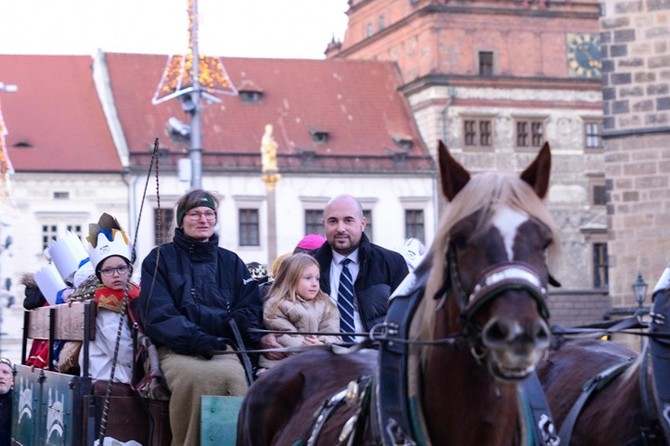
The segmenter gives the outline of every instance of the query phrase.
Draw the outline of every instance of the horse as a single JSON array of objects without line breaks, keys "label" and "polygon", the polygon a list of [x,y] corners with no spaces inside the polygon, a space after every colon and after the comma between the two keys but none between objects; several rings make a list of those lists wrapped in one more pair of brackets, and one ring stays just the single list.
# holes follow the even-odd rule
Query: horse
[{"label": "horse", "polygon": [[614,342],[595,339],[572,342],[568,340],[558,349],[549,353],[546,359],[539,364],[537,373],[556,422],[560,429],[559,434],[563,445],[627,445],[664,446],[670,444],[670,335],[670,327],[667,323],[670,318],[670,266],[657,285],[653,298],[653,307],[650,313],[649,338],[641,354]]},{"label": "horse", "polygon": [[528,414],[540,399],[522,385],[533,380],[535,368],[549,345],[551,335],[545,298],[550,280],[549,268],[558,251],[558,231],[543,201],[548,190],[551,161],[550,145],[545,144],[521,175],[495,172],[470,173],[454,158],[440,140],[438,149],[441,189],[448,203],[432,246],[421,263],[392,294],[386,321],[371,330],[367,344],[305,352],[289,357],[262,375],[251,385],[243,401],[238,419],[237,446],[266,445],[404,444],[467,445],[557,444],[550,416],[542,411],[541,433],[528,423]]}]

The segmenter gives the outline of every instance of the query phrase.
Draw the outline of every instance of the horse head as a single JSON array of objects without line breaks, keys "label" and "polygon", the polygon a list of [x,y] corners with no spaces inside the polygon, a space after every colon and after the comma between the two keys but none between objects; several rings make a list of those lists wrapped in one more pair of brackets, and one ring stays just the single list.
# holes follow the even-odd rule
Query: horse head
[{"label": "horse head", "polygon": [[[433,311],[424,312],[425,336],[433,339],[462,335],[478,364],[485,364],[496,380],[517,381],[531,373],[549,345],[550,333],[546,300],[550,277],[547,264],[548,256],[557,244],[557,230],[543,202],[549,187],[551,156],[548,144],[544,145],[535,159],[519,176],[495,172],[485,172],[472,175],[450,154],[441,141],[438,149],[442,191],[448,203],[431,251],[432,267],[428,280],[426,295]],[[434,320],[441,310],[445,320]]]}]

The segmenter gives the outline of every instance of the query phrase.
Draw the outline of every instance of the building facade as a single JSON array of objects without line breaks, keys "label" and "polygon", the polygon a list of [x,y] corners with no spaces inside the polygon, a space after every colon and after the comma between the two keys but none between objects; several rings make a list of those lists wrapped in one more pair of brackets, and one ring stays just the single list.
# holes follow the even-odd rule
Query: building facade
[{"label": "building facade", "polygon": [[326,53],[329,58],[385,60],[396,61],[402,74],[402,90],[407,98],[421,133],[429,148],[434,151],[441,138],[459,160],[471,170],[497,170],[520,171],[532,158],[545,140],[551,144],[553,160],[552,178],[548,204],[561,230],[562,257],[566,260],[553,272],[564,287],[552,290],[565,322],[582,323],[600,319],[608,306],[607,233],[604,150],[601,137],[602,117],[601,70],[599,39],[599,5],[597,1],[571,2],[405,0],[351,0],[349,12],[349,24],[343,42],[331,42]]},{"label": "building facade", "polygon": [[662,1],[627,2],[607,0],[603,4],[603,15],[600,20],[602,31],[604,122],[603,134],[606,148],[605,165],[609,197],[608,210],[611,292],[614,305],[636,306],[630,286],[639,272],[649,284],[649,297],[656,281],[670,261],[670,149],[670,3]]},{"label": "building facade", "polygon": [[[222,60],[240,94],[202,103],[202,187],[218,194],[221,200],[219,224],[220,245],[237,252],[244,261],[271,264],[275,256],[291,251],[305,234],[322,231],[322,211],[328,199],[345,192],[360,198],[368,223],[367,232],[374,243],[393,249],[412,236],[430,245],[437,222],[436,167],[422,140],[403,95],[398,91],[399,75],[393,63],[361,61],[328,61],[241,59]],[[101,54],[94,56],[0,56],[0,71],[7,82],[19,84],[19,91],[1,103],[7,129],[6,146],[16,172],[11,177],[11,198],[18,214],[0,234],[13,236],[13,245],[1,253],[0,275],[12,279],[12,287],[2,293],[14,296],[16,304],[4,313],[0,348],[14,360],[19,360],[23,291],[18,277],[35,271],[48,262],[43,253],[50,240],[71,231],[83,238],[103,211],[114,215],[135,242],[137,257],[135,273],[139,275],[141,261],[154,246],[170,239],[176,199],[191,187],[178,167],[189,158],[189,139],[175,133],[176,128],[189,129],[184,100],[174,99],[154,106],[151,100],[166,66],[167,55]],[[262,180],[261,144],[269,124],[273,129],[280,180],[271,192]],[[50,76],[42,76],[34,67],[44,67]],[[153,154],[157,163],[150,169]]]}]

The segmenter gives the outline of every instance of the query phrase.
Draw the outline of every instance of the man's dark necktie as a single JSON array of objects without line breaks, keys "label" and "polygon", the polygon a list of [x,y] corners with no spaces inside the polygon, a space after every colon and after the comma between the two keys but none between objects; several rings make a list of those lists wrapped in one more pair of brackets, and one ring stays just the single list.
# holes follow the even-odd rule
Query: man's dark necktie
[{"label": "man's dark necktie", "polygon": [[340,276],[338,292],[338,298],[337,302],[340,315],[340,331],[343,333],[342,338],[344,342],[354,342],[354,337],[345,333],[355,333],[354,316],[354,303],[353,282],[351,274],[348,268],[348,264],[352,261],[346,258],[341,261],[342,269]]}]

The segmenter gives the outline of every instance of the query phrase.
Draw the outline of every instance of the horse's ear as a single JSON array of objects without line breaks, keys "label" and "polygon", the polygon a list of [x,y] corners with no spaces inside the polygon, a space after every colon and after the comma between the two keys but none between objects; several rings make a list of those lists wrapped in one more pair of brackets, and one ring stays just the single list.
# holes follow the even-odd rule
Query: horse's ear
[{"label": "horse's ear", "polygon": [[470,179],[470,174],[457,160],[450,155],[444,143],[440,139],[438,146],[438,157],[442,189],[444,195],[447,201],[451,201],[462,188],[467,184]]},{"label": "horse's ear", "polygon": [[551,167],[551,155],[549,143],[545,142],[534,161],[521,173],[520,178],[530,185],[535,191],[540,198],[545,198],[549,188],[549,183]]}]

